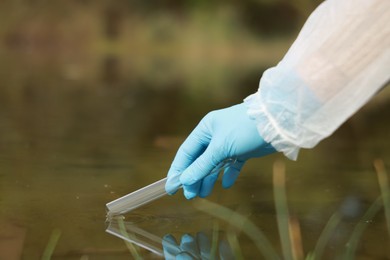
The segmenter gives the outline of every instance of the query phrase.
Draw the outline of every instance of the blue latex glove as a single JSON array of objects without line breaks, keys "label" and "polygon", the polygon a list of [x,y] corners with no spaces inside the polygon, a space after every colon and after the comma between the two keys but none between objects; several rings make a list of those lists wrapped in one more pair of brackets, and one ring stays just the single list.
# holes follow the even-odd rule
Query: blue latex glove
[{"label": "blue latex glove", "polygon": [[162,245],[163,247],[164,255],[165,259],[210,259],[210,250],[211,248],[208,237],[202,233],[198,233],[196,238],[188,234],[183,235],[181,239],[180,244],[178,244],[174,236],[169,234],[164,236]]},{"label": "blue latex glove", "polygon": [[163,247],[164,257],[166,259],[187,260],[200,259],[235,259],[231,249],[229,245],[225,240],[219,241],[218,252],[218,257],[211,255],[211,251],[212,245],[211,241],[207,235],[202,232],[198,232],[195,237],[194,237],[189,234],[184,234],[181,238],[180,244],[178,244],[174,236],[169,234],[164,236],[162,244]]},{"label": "blue latex glove", "polygon": [[[180,185],[183,185],[184,194],[187,199],[191,199],[197,196],[204,197],[209,196],[219,175],[209,175],[213,168],[223,161],[229,158],[236,159],[235,163],[226,168],[222,180],[222,187],[227,188],[232,186],[237,178],[245,162],[250,158],[259,157],[275,152],[275,149],[269,144],[264,141],[257,131],[255,123],[246,113],[246,108],[244,104],[240,104],[231,107],[211,112],[205,116],[184,142],[179,149],[168,172],[168,179],[165,187],[167,194],[174,194]],[[179,179],[177,175],[181,175]]]}]

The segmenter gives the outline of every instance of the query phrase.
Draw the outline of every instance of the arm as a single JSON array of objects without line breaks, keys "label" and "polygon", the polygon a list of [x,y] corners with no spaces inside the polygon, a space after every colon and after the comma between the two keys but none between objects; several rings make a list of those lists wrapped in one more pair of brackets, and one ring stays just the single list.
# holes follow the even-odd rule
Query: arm
[{"label": "arm", "polygon": [[283,59],[277,66],[266,71],[261,79],[258,92],[245,99],[250,117],[255,120],[260,135],[268,142],[291,159],[296,159],[300,148],[312,148],[321,140],[331,134],[349,117],[368,101],[390,78],[390,1],[384,0],[327,0],[312,13],[296,40]]},{"label": "arm", "polygon": [[[208,175],[214,167],[227,158],[237,158],[236,163],[226,169],[221,183],[226,188],[232,186],[245,162],[251,158],[263,156],[279,150],[291,159],[296,159],[300,148],[312,148],[321,140],[328,136],[365,103],[390,79],[390,0],[328,0],[318,7],[309,18],[289,51],[278,65],[266,71],[261,79],[258,92],[245,99],[246,108],[242,104],[213,112],[206,116],[193,131],[179,149],[168,173],[166,191],[172,195],[182,183],[185,197],[190,198],[209,195],[217,178]],[[180,174],[180,184],[176,179]]]}]

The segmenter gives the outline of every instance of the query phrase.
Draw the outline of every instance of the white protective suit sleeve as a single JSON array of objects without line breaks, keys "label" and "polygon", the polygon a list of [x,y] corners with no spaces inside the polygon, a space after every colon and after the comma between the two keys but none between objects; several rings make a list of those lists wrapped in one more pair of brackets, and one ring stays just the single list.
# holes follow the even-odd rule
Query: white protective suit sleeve
[{"label": "white protective suit sleeve", "polygon": [[265,71],[260,81],[259,90],[244,100],[250,117],[255,120],[259,134],[277,150],[284,153],[288,158],[296,160],[300,148],[312,148],[320,141],[334,132],[342,123],[362,106],[390,80],[390,0],[326,0],[310,16],[293,44],[285,56],[276,66]]}]

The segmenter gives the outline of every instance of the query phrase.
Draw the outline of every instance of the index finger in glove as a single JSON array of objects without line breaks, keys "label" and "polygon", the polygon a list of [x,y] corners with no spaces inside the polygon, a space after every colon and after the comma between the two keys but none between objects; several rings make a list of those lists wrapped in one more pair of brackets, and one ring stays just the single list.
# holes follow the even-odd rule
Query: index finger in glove
[{"label": "index finger in glove", "polygon": [[206,149],[210,141],[210,135],[207,131],[207,129],[205,126],[204,119],[198,125],[191,133],[183,143],[180,147],[172,163],[167,175],[168,179],[165,187],[167,194],[173,194],[177,191],[181,184],[178,176],[200,156]]}]

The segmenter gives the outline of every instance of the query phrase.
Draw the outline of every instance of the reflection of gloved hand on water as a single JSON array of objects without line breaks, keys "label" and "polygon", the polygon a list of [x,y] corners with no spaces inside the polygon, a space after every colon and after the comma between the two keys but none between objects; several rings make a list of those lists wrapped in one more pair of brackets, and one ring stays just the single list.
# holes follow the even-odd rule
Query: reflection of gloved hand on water
[{"label": "reflection of gloved hand on water", "polygon": [[[243,103],[228,108],[214,111],[206,115],[188,137],[179,149],[168,173],[168,179],[165,187],[168,194],[174,194],[180,185],[183,185],[184,193],[185,197],[189,199],[193,198],[197,196],[204,197],[208,196],[211,192],[218,176],[216,175],[208,175],[218,164],[229,158],[236,159],[235,163],[226,168],[222,180],[222,187],[227,188],[232,186],[239,174],[241,169],[246,161],[251,158],[264,156],[271,153],[275,152],[275,149],[269,144],[264,141],[257,131],[255,123],[246,113],[246,108]],[[181,174],[180,178],[176,177]]]},{"label": "reflection of gloved hand on water", "polygon": [[232,252],[226,241],[219,241],[219,252],[216,253],[220,256],[218,257],[211,255],[211,250],[212,246],[210,240],[204,233],[200,232],[196,234],[196,238],[188,234],[183,235],[179,245],[173,236],[169,234],[163,237],[163,247],[164,255],[165,259],[181,259],[185,260],[190,259],[234,259]]}]

